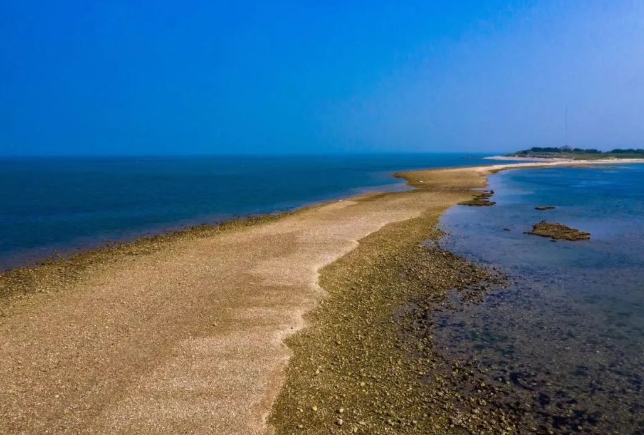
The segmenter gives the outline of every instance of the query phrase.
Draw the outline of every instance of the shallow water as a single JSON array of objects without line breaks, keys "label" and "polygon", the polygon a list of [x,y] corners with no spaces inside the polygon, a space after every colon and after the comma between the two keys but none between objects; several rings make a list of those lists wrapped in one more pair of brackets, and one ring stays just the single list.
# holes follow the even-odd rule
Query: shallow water
[{"label": "shallow water", "polygon": [[365,191],[404,188],[404,183],[391,176],[393,171],[437,167],[490,164],[495,162],[482,159],[483,155],[449,154],[409,154],[381,155],[247,157],[76,158],[0,159],[0,269],[43,258],[56,249],[90,248],[112,240],[121,240],[195,224],[221,222],[235,217],[291,210],[311,203],[349,196]]},{"label": "shallow water", "polygon": [[[539,433],[644,434],[644,189],[644,164],[590,169],[560,168],[503,172],[490,178],[497,205],[492,207],[455,207],[442,218],[442,227],[450,233],[442,242],[443,247],[476,262],[495,266],[509,275],[509,287],[492,290],[478,302],[467,302],[456,292],[451,295],[454,309],[436,314],[434,333],[437,348],[450,361],[466,361],[476,366],[484,378],[503,392],[504,406],[526,406],[525,426]],[[523,234],[541,220],[560,223],[593,233],[590,241],[577,242],[557,241]],[[535,206],[555,205],[555,210],[537,211]]]}]

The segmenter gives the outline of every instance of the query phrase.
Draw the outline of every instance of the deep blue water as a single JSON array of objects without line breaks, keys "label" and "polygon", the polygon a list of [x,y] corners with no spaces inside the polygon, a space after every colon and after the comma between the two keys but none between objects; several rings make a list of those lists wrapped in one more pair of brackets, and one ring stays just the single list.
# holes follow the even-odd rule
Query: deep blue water
[{"label": "deep blue water", "polygon": [[[491,188],[495,191],[493,207],[455,207],[442,218],[442,227],[451,234],[442,241],[443,246],[476,262],[497,267],[511,277],[508,289],[496,288],[479,302],[469,303],[452,294],[455,310],[437,314],[435,337],[446,358],[458,361],[468,360],[480,368],[487,381],[505,391],[508,403],[532,404],[540,428],[536,433],[589,433],[644,434],[644,275],[644,188],[644,165],[617,165],[613,167],[586,169],[565,168],[507,171],[491,177]],[[553,241],[523,233],[542,220],[561,223],[592,233],[591,240],[581,242]],[[537,211],[535,206],[555,205],[555,210]]]},{"label": "deep blue water", "polygon": [[395,155],[316,156],[298,157],[209,157],[187,158],[86,158],[0,159],[0,269],[47,257],[52,251],[94,247],[108,241],[129,239],[138,236],[194,224],[219,222],[236,217],[289,210],[312,203],[352,195],[366,190],[400,188],[403,184],[391,176],[393,172],[408,169],[483,164],[482,155],[446,154],[403,154]]}]

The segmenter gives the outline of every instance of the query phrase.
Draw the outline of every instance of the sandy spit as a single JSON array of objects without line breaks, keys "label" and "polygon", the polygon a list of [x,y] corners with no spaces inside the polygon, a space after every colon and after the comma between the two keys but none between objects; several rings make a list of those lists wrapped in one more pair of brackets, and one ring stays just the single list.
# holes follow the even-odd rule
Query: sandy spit
[{"label": "sandy spit", "polygon": [[[304,326],[303,316],[326,296],[318,281],[319,270],[354,249],[359,240],[391,223],[413,219],[434,206],[444,210],[469,194],[471,187],[485,187],[484,175],[508,168],[552,166],[571,163],[552,162],[410,173],[405,176],[418,191],[373,195],[316,206],[282,218],[214,233],[206,237],[180,236],[163,248],[124,257],[115,253],[109,260],[80,272],[78,279],[53,279],[58,287],[2,303],[0,326],[0,433],[169,434],[174,433],[258,434],[271,433],[266,419],[282,384],[290,352],[282,341]],[[47,274],[68,273],[69,268],[54,266]],[[436,195],[441,190],[464,191],[457,195]]]},{"label": "sandy spit", "polygon": [[319,269],[354,249],[360,239],[389,223],[417,217],[432,199],[430,195],[421,196],[408,193],[369,196],[322,205],[269,222],[231,230],[208,237],[177,240],[164,249],[132,257],[117,258],[86,271],[77,281],[64,281],[69,287],[23,297],[11,306],[5,306],[0,323],[0,433],[168,434],[172,433],[261,434],[268,433],[267,417],[281,385],[290,353],[282,340],[303,326],[302,316],[326,295],[317,282]]}]

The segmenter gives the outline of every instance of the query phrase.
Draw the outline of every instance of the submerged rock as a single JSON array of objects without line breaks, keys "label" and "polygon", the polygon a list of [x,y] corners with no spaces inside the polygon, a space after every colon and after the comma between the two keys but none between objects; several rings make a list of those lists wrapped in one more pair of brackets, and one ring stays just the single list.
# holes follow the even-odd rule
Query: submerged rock
[{"label": "submerged rock", "polygon": [[534,225],[532,231],[524,233],[544,237],[548,237],[554,240],[567,240],[572,241],[589,240],[591,235],[590,233],[581,231],[577,229],[569,227],[559,223],[551,223],[544,221]]},{"label": "submerged rock", "polygon": [[550,210],[555,209],[555,206],[538,206],[534,208],[539,211]]}]

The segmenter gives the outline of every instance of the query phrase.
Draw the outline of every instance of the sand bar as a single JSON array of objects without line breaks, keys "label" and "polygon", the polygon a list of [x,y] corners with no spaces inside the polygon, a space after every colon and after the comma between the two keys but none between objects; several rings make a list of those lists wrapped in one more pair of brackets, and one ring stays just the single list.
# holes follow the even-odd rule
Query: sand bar
[{"label": "sand bar", "polygon": [[191,237],[189,233],[160,250],[122,258],[116,254],[110,261],[86,271],[62,288],[5,301],[0,319],[0,433],[184,433],[261,434],[271,432],[266,420],[283,382],[290,352],[282,340],[303,327],[303,315],[326,296],[318,281],[319,270],[356,248],[359,240],[389,224],[416,218],[429,211],[436,214],[472,195],[470,188],[486,186],[484,175],[509,168],[601,163],[599,162],[525,164],[415,172],[404,175],[417,191],[373,195],[316,206],[278,219],[222,231],[210,237]]},{"label": "sand bar", "polygon": [[188,433],[257,434],[267,432],[266,417],[281,384],[289,352],[281,340],[302,326],[302,315],[325,295],[317,284],[317,270],[355,248],[358,240],[392,222],[413,218],[435,200],[428,194],[388,194],[332,203],[306,210],[273,222],[222,233],[214,237],[180,241],[167,250],[116,262],[98,269],[66,291],[35,295],[7,311],[0,324],[0,376],[2,380],[0,404],[0,433]]}]

